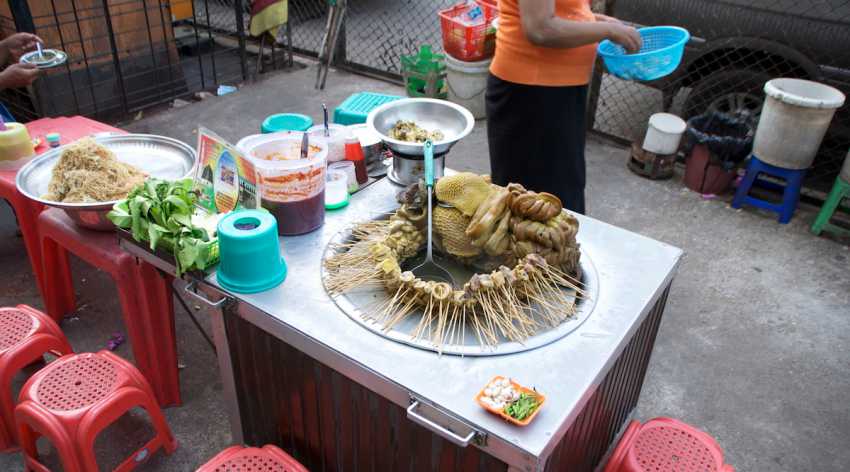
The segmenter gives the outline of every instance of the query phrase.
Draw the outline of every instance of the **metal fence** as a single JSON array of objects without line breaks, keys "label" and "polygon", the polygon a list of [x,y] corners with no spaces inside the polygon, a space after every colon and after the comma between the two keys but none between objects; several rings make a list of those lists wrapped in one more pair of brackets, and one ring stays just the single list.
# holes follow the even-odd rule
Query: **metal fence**
[{"label": "metal fence", "polygon": [[[627,82],[607,74],[598,66],[592,87],[591,122],[594,131],[628,141],[641,140],[649,115],[661,111],[671,111],[686,119],[708,111],[748,113],[756,121],[764,99],[763,84],[775,77],[794,77],[810,79],[832,85],[850,96],[850,0],[608,0],[605,13],[639,25],[665,24],[683,26],[691,32],[694,38],[687,47],[683,63],[673,76],[650,83]],[[807,175],[806,187],[822,190],[830,188],[850,147],[850,106],[844,106],[836,115],[818,156]]]},{"label": "metal fence", "polygon": [[140,110],[203,90],[213,90],[218,84],[234,84],[244,81],[252,63],[241,41],[221,35],[198,18],[220,6],[226,10],[216,14],[229,16],[232,25],[243,14],[227,2],[205,0],[154,0],[11,0],[0,4],[0,32],[4,36],[19,31],[33,32],[42,38],[47,46],[63,50],[69,55],[65,66],[51,69],[30,88],[3,91],[2,101],[18,120],[24,121],[44,116],[80,114],[108,121],[123,120]]},{"label": "metal fence", "polygon": [[[246,0],[8,0],[9,9],[0,8],[0,28],[6,33],[16,30],[33,31],[71,53],[68,66],[53,71],[32,90],[3,100],[24,117],[75,112],[105,118],[128,114],[138,109],[220,84],[242,81],[253,72],[256,48],[245,47],[250,10]],[[673,76],[649,83],[626,82],[608,75],[600,63],[593,77],[589,119],[592,131],[628,142],[640,139],[652,112],[670,111],[686,118],[711,110],[749,112],[756,120],[764,97],[761,85],[772,77],[801,77],[828,83],[850,95],[850,0],[593,0],[593,8],[638,25],[671,24],[686,27],[693,35],[682,66]],[[399,58],[425,44],[442,49],[438,12],[455,4],[458,0],[347,0],[347,11],[334,62],[338,66],[400,82]],[[295,52],[317,57],[327,23],[328,0],[289,0],[289,23]],[[850,145],[850,105],[838,111],[807,180],[808,187],[824,188],[831,184]],[[23,14],[13,7],[29,3],[30,12]],[[276,42],[287,43],[283,29]]]}]

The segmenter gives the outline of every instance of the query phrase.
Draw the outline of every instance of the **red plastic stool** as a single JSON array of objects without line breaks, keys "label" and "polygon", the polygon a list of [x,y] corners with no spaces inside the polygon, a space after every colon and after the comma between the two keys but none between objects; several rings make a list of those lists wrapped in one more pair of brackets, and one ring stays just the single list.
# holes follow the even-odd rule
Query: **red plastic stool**
[{"label": "red plastic stool", "polygon": [[735,472],[731,465],[724,464],[722,449],[711,436],[685,423],[674,419],[661,417],[653,419],[642,425],[637,421],[631,421],[605,468],[603,472],[692,472]]},{"label": "red plastic stool", "polygon": [[272,445],[267,445],[260,448],[256,448],[240,446],[233,446],[222,451],[205,464],[198,468],[196,472],[250,472],[254,471],[285,472],[309,472],[306,468],[282,450]]},{"label": "red plastic stool", "polygon": [[[44,209],[43,205],[33,201],[18,192],[15,181],[17,171],[0,171],[0,198],[7,200],[14,210],[40,293],[44,298],[43,271],[43,266],[41,254],[41,248],[36,225],[38,214]],[[42,137],[41,142],[35,150],[38,155],[49,149],[43,138],[45,134],[52,132],[60,132],[64,144],[88,135],[102,132],[125,133],[125,131],[110,126],[81,116],[72,117],[42,118],[25,124],[31,137]],[[55,260],[51,269],[67,278],[70,285],[70,272],[66,260]],[[69,303],[73,306],[73,292]]]},{"label": "red plastic stool", "polygon": [[15,307],[0,307],[0,451],[7,451],[15,448],[16,438],[14,416],[14,401],[12,397],[12,378],[25,367],[40,359],[48,352],[59,357],[73,352],[67,340],[55,322],[46,315],[26,305],[19,305]]},{"label": "red plastic stool", "polygon": [[150,416],[156,435],[117,467],[116,471],[130,471],[162,447],[168,455],[176,449],[176,442],[155,399],[150,386],[138,370],[125,360],[105,350],[95,353],[71,354],[54,361],[29,379],[21,392],[15,415],[27,470],[48,472],[47,468],[38,462],[36,440],[39,435],[48,438],[57,450],[65,472],[99,471],[93,448],[96,437],[104,429],[134,407],[143,407]]},{"label": "red plastic stool", "polygon": [[180,405],[179,380],[171,287],[172,277],[162,274],[149,264],[138,260],[119,247],[117,236],[113,233],[88,230],[77,226],[63,211],[56,209],[47,209],[38,216],[38,228],[42,241],[42,254],[44,259],[46,312],[54,319],[59,320],[75,307],[66,303],[68,296],[73,294],[73,287],[68,279],[59,272],[52,270],[53,261],[60,261],[67,258],[67,252],[71,252],[89,264],[110,274],[116,284],[123,314],[124,322],[137,366],[151,384],[161,406]]}]

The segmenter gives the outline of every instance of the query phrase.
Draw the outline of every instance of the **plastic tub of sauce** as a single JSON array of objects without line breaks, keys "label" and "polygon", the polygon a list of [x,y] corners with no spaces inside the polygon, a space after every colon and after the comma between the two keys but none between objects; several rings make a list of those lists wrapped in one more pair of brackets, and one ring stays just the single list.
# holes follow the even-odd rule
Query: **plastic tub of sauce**
[{"label": "plastic tub of sauce", "polygon": [[328,147],[326,141],[319,138],[310,137],[308,156],[306,160],[300,158],[302,136],[293,134],[262,142],[251,148],[245,150],[257,169],[258,179],[261,188],[262,206],[276,217],[278,225],[278,234],[283,235],[296,235],[310,232],[323,226],[325,213],[325,184]]}]

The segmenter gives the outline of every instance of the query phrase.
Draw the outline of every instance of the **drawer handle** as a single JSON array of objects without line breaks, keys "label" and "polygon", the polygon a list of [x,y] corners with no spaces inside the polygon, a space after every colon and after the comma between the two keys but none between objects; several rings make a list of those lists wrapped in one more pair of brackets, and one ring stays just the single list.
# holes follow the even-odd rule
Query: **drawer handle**
[{"label": "drawer handle", "polygon": [[213,308],[218,308],[228,300],[228,297],[224,296],[219,300],[215,302],[213,302],[208,299],[199,292],[197,290],[197,282],[193,280],[184,287],[184,291],[193,297],[199,300]]},{"label": "drawer handle", "polygon": [[423,426],[454,444],[461,447],[466,447],[475,437],[477,433],[473,428],[466,436],[461,436],[441,425],[423,416],[415,410],[421,405],[417,399],[407,409],[407,416],[414,422]]}]

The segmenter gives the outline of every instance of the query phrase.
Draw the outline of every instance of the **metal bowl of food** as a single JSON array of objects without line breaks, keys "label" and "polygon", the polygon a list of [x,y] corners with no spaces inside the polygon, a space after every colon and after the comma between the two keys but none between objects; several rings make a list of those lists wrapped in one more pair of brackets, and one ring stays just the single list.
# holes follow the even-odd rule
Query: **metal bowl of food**
[{"label": "metal bowl of food", "polygon": [[[162,136],[139,134],[126,134],[122,135],[96,136],[94,141],[112,151],[118,161],[131,165],[150,177],[173,180],[191,176],[197,160],[194,149],[181,141]],[[80,226],[97,230],[114,230],[114,225],[106,218],[106,214],[118,200],[77,203],[54,201],[47,198],[54,168],[65,151],[75,144],[71,143],[48,151],[29,162],[17,173],[16,184],[19,191],[30,199],[45,205],[62,209]]]},{"label": "metal bowl of food", "polygon": [[472,131],[475,121],[472,114],[465,107],[443,100],[424,98],[409,98],[389,102],[371,111],[367,118],[367,125],[378,134],[387,146],[394,152],[412,156],[424,156],[424,143],[428,136],[432,139],[434,155],[444,154],[458,141],[466,136]]}]

